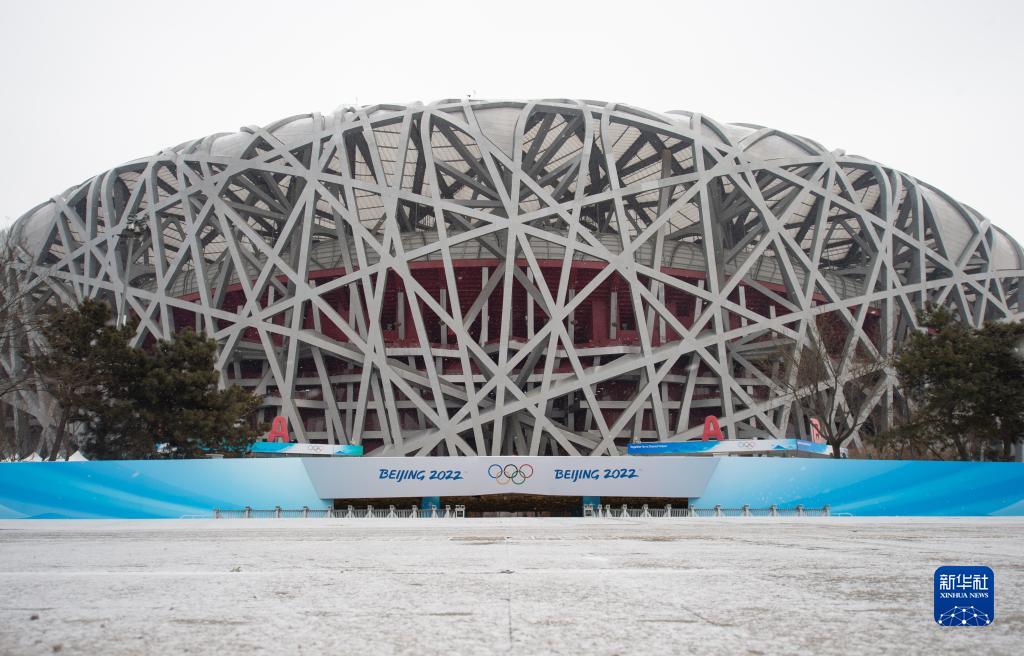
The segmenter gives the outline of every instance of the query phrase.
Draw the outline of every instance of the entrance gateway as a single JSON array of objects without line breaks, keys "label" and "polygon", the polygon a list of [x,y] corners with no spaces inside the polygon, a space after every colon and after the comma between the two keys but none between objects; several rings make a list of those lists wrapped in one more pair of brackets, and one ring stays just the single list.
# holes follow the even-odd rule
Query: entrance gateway
[{"label": "entrance gateway", "polygon": [[336,511],[343,511],[350,507],[358,509],[369,508],[384,510],[393,507],[398,510],[407,510],[412,507],[427,510],[433,508],[440,514],[446,509],[464,508],[465,517],[583,517],[583,508],[588,505],[594,508],[602,504],[618,508],[624,505],[632,507],[647,505],[652,508],[663,508],[670,505],[673,509],[684,509],[689,507],[689,499],[683,498],[564,496],[525,494],[491,494],[487,495],[383,499],[379,498],[333,499],[333,506]]},{"label": "entrance gateway", "polygon": [[430,457],[302,458],[303,463],[318,497],[333,501],[336,508],[373,506],[377,508],[418,506],[437,507],[464,505],[469,516],[499,516],[503,513],[545,516],[570,516],[582,513],[583,505],[639,505],[685,507],[687,500],[701,496],[719,461],[713,458],[569,457],[558,456],[520,457]]}]

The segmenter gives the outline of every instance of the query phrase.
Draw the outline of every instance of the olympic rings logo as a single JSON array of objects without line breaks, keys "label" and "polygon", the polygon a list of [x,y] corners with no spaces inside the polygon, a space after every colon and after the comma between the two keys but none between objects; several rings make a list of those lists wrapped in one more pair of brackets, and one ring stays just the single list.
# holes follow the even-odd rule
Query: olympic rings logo
[{"label": "olympic rings logo", "polygon": [[525,464],[518,466],[514,464],[508,464],[504,466],[493,464],[488,469],[488,475],[500,485],[505,485],[511,482],[513,485],[521,485],[534,474],[534,470],[531,464]]}]

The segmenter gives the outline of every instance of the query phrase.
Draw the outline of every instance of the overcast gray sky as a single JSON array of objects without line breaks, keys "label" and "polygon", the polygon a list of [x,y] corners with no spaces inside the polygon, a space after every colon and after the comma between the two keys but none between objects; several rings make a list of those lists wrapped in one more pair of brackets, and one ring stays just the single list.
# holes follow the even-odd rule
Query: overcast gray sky
[{"label": "overcast gray sky", "polygon": [[1024,3],[1008,1],[854,2],[571,2],[508,0],[500,2],[350,2],[276,1],[70,2],[4,2],[0,41],[3,101],[0,105],[0,223],[6,225],[37,204],[79,182],[120,163],[197,137],[312,111],[328,112],[344,103],[406,102],[472,95],[479,98],[569,97],[620,101],[655,110],[688,109],[728,122],[749,122],[780,128],[894,166],[938,187],[971,206],[1024,242],[1019,167],[1024,138],[1018,124],[1022,101]]}]

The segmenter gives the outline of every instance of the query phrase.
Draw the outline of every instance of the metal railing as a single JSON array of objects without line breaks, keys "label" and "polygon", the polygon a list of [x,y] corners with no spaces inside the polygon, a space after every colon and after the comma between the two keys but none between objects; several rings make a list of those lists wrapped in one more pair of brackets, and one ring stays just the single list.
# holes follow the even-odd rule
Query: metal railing
[{"label": "metal railing", "polygon": [[[279,506],[272,509],[255,509],[251,507],[233,510],[213,509],[214,519],[274,519],[297,518],[377,519],[444,519],[465,517],[465,505],[459,505],[425,509],[414,506],[405,509],[391,505],[386,508],[376,508],[372,506],[361,508],[350,506],[344,509],[283,509]],[[586,504],[583,508],[583,517],[616,518],[730,517],[810,517],[833,516],[828,505],[821,508],[805,508],[802,504],[789,508],[779,508],[776,504],[766,508],[751,508],[748,504],[738,508],[724,508],[719,505],[709,508],[680,508],[669,505],[652,508],[645,504],[639,507]]]},{"label": "metal railing", "polygon": [[461,505],[424,509],[413,506],[409,508],[400,508],[392,505],[385,508],[375,508],[371,505],[361,509],[350,505],[345,509],[311,509],[307,507],[300,509],[282,509],[279,505],[273,509],[255,509],[251,507],[230,510],[214,509],[213,513],[214,519],[243,519],[324,518],[357,519],[378,518],[386,519],[410,518],[414,519],[425,518],[447,519],[465,517],[465,506]]},{"label": "metal railing", "polygon": [[589,505],[584,505],[584,517],[617,518],[661,518],[684,517],[809,517],[832,516],[828,504],[820,508],[806,508],[799,504],[791,508],[779,508],[776,504],[766,508],[751,508],[748,504],[738,508],[723,508],[720,504],[710,508],[673,508],[670,504],[663,507],[651,508],[646,504],[638,508],[625,505],[614,507],[610,505]]}]

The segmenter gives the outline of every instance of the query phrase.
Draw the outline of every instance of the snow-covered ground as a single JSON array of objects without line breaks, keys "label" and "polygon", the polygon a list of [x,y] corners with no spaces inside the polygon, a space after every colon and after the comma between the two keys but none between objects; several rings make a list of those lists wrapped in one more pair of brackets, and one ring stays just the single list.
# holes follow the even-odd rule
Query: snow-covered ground
[{"label": "snow-covered ground", "polygon": [[[0,521],[0,654],[281,653],[400,654],[761,654],[920,653],[1019,654],[1024,652],[1024,519],[961,518],[681,519],[604,519]],[[932,575],[938,565],[985,564],[996,574],[996,620],[990,628],[939,628],[932,619]]]}]

